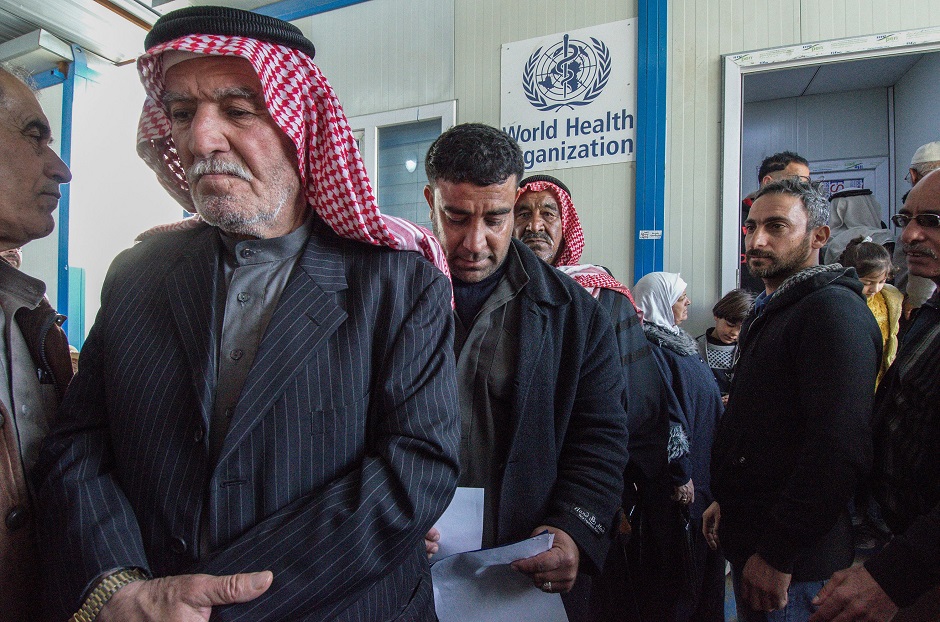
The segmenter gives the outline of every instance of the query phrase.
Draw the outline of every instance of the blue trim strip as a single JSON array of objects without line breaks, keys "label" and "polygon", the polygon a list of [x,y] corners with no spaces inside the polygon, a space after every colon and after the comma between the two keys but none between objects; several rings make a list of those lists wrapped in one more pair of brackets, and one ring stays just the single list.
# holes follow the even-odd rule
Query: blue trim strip
[{"label": "blue trim strip", "polygon": [[637,157],[635,199],[636,203],[634,273],[634,283],[647,273],[663,269],[663,239],[639,240],[640,230],[662,231],[664,227],[664,208],[666,120],[667,36],[667,0],[638,0],[638,70],[637,105]]},{"label": "blue trim strip", "polygon": [[257,13],[274,17],[287,21],[291,21],[368,1],[369,0],[282,0],[253,10]]},{"label": "blue trim strip", "polygon": [[[61,197],[59,202],[58,241],[57,296],[56,307],[60,313],[69,314],[69,251],[70,185],[64,183],[61,187]],[[86,65],[85,54],[79,46],[72,44],[73,61],[69,65],[68,72],[63,83],[61,136],[60,141],[60,157],[67,166],[71,166],[73,110],[76,77],[83,72]],[[68,321],[64,328],[69,333]]]},{"label": "blue trim strip", "polygon": [[33,75],[32,78],[35,84],[36,88],[40,90],[63,83],[68,78],[57,69],[53,69],[48,71]]}]

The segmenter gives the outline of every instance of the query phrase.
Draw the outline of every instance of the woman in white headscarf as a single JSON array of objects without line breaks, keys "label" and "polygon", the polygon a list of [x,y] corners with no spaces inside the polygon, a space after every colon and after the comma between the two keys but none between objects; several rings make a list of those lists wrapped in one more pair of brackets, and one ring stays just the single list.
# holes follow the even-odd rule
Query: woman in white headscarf
[{"label": "woman in white headscarf", "polygon": [[678,518],[673,537],[678,566],[687,570],[676,584],[662,587],[675,593],[673,611],[665,612],[668,619],[684,622],[688,620],[720,622],[724,620],[724,559],[720,552],[711,551],[701,533],[702,513],[712,501],[709,467],[713,436],[723,408],[719,388],[709,367],[701,358],[695,339],[678,325],[687,318],[690,301],[686,291],[686,284],[677,273],[655,272],[642,277],[632,290],[637,305],[643,313],[643,327],[664,381],[666,394],[663,402],[669,412],[671,430],[668,451],[670,469]]}]

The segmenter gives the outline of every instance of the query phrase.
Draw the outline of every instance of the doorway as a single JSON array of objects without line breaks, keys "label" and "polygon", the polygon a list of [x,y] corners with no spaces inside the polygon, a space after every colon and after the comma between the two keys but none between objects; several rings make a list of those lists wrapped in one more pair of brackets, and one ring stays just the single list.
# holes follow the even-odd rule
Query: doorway
[{"label": "doorway", "polygon": [[936,78],[940,73],[940,27],[887,35],[876,35],[724,56],[724,113],[721,244],[721,291],[736,287],[740,277],[741,199],[758,188],[757,170],[763,157],[785,150],[795,151],[809,160],[813,178],[820,181],[831,192],[867,187],[881,206],[883,221],[888,223],[907,188],[904,178],[912,154],[920,144],[940,139],[940,112],[935,110],[940,91]]}]

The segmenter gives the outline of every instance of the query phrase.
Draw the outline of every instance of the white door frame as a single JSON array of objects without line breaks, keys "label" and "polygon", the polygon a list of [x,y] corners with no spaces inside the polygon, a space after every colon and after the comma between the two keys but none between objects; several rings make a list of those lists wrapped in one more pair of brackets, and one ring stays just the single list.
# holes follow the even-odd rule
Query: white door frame
[{"label": "white door frame", "polygon": [[[863,36],[747,52],[723,55],[723,136],[721,198],[721,239],[720,244],[721,292],[737,287],[740,264],[740,177],[743,112],[743,76],[759,72],[880,57],[940,51],[940,26],[900,32]],[[889,169],[894,170],[894,153],[889,151]]]},{"label": "white door frame", "polygon": [[[456,125],[457,106],[455,100],[443,102],[349,118],[349,124],[360,143],[359,147],[368,176],[372,183],[374,192],[378,195],[380,191],[378,187],[378,133],[380,128],[438,118],[441,120],[441,134]],[[420,162],[417,166],[423,166],[424,162]]]}]

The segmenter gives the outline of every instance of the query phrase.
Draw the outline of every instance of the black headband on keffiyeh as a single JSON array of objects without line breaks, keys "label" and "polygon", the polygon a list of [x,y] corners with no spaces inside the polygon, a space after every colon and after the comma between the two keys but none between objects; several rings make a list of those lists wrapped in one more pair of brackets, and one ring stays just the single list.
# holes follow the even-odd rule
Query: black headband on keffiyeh
[{"label": "black headband on keffiyeh", "polygon": [[265,104],[272,118],[295,146],[299,177],[306,201],[323,220],[341,237],[402,250],[418,250],[449,276],[445,257],[439,243],[429,231],[406,220],[382,214],[379,210],[351,129],[331,86],[312,60],[314,49],[295,26],[274,18],[222,7],[193,7],[172,12],[160,18],[147,38],[147,43],[154,43],[138,61],[138,70],[147,95],[138,128],[138,154],[155,172],[160,182],[185,209],[195,212],[184,170],[171,134],[170,120],[161,102],[164,91],[164,52],[173,50],[195,54],[242,57],[251,64],[260,79]]},{"label": "black headband on keffiyeh", "polygon": [[573,278],[596,298],[602,289],[608,289],[619,292],[627,297],[639,314],[639,311],[628,288],[617,280],[601,267],[591,264],[578,264],[584,247],[583,231],[568,188],[559,180],[547,175],[534,175],[521,180],[520,187],[525,191],[549,191],[559,204],[562,229],[562,251],[554,263],[555,267]]}]

